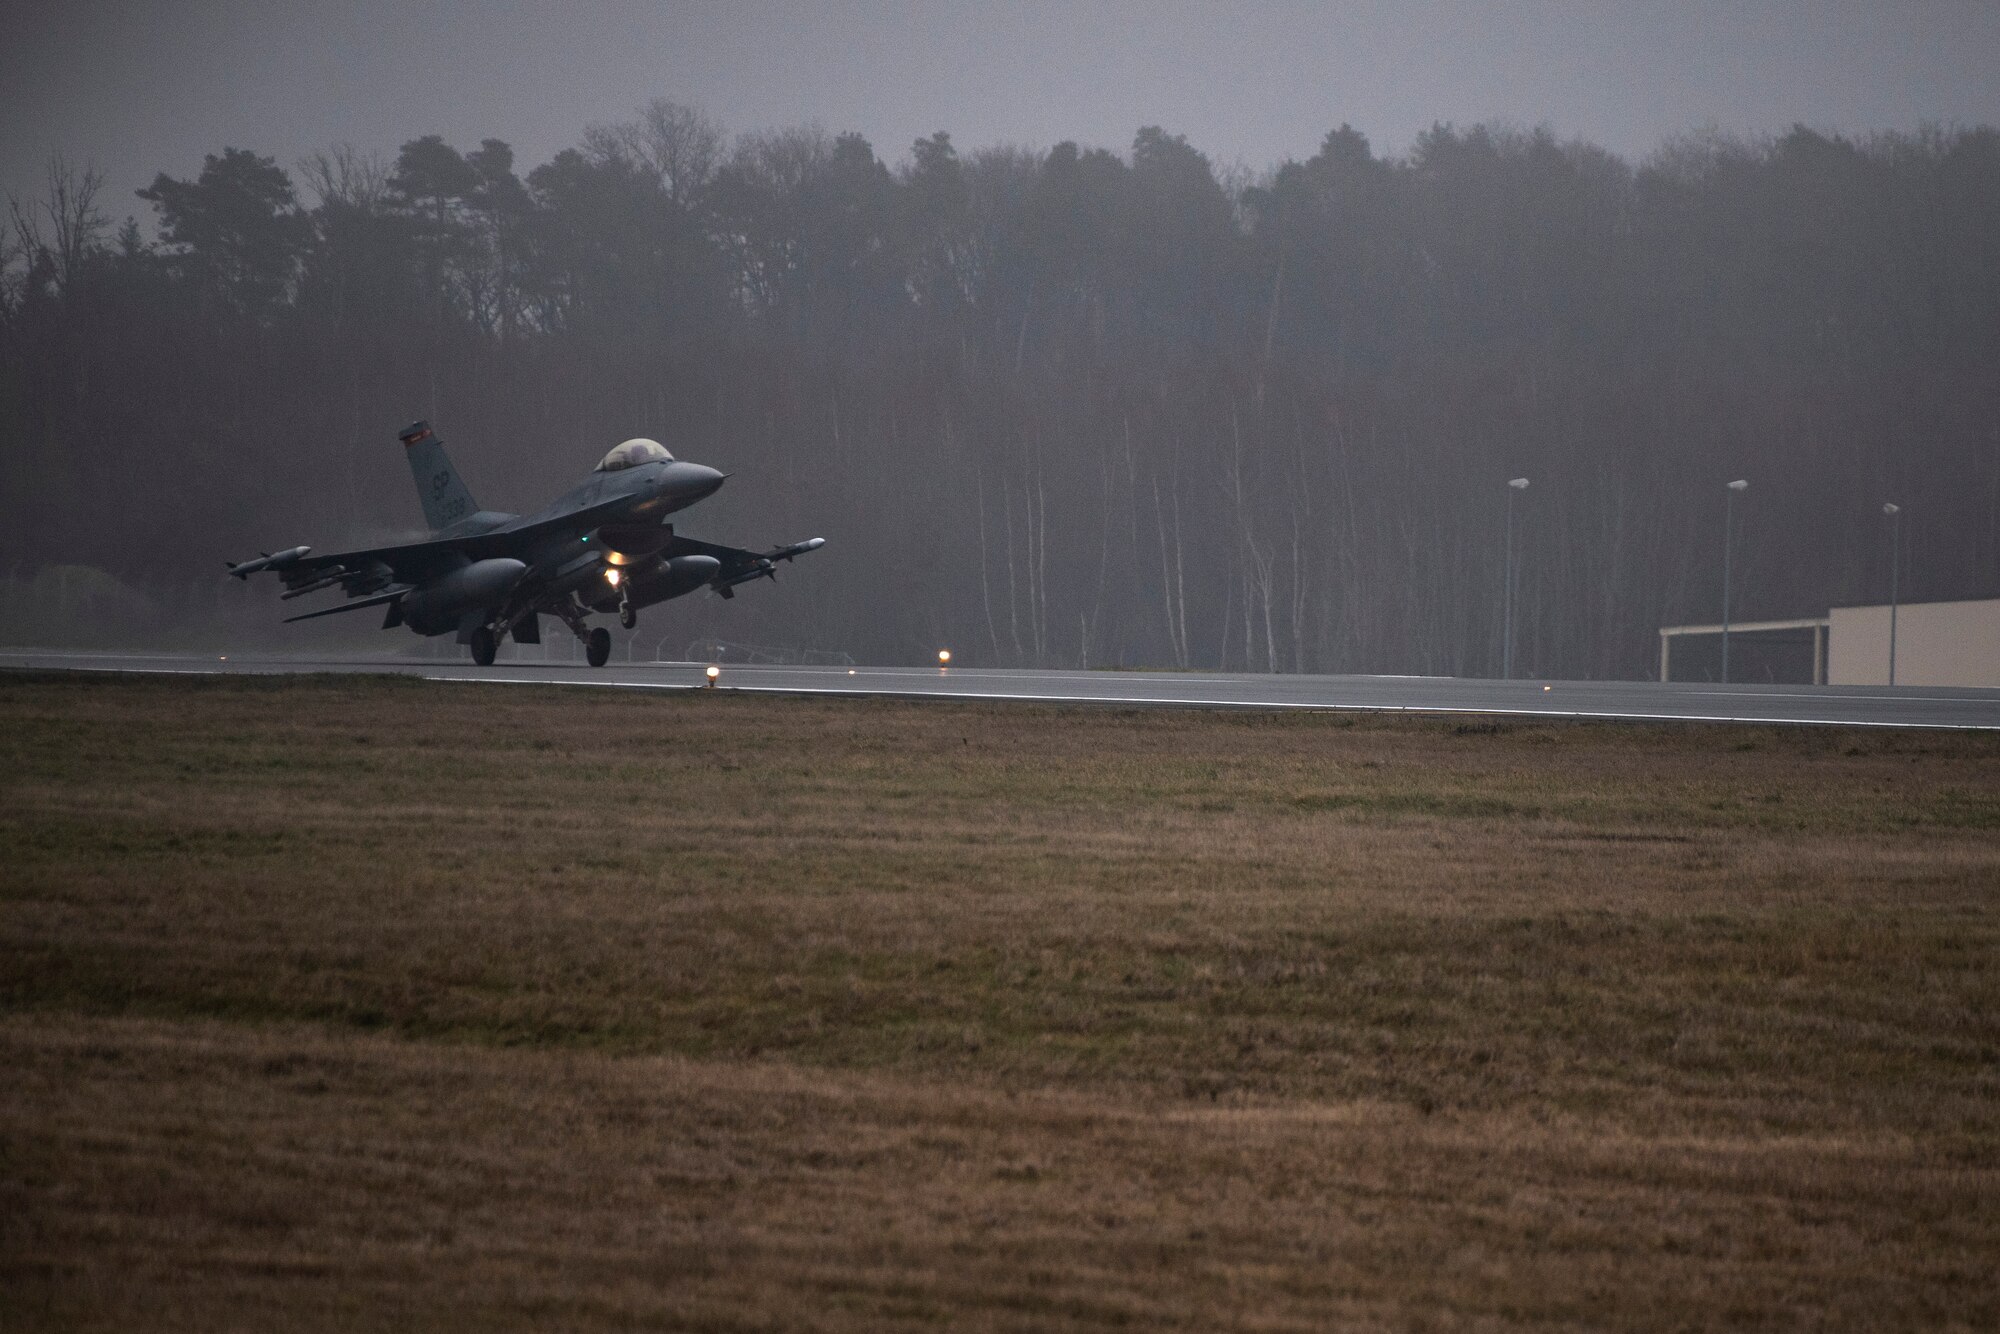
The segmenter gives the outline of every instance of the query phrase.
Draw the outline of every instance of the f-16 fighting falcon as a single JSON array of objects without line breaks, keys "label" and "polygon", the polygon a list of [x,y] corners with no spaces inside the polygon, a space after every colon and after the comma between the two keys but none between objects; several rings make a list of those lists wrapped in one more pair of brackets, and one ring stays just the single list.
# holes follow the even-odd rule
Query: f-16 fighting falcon
[{"label": "f-16 fighting falcon", "polygon": [[610,631],[586,626],[588,614],[615,612],[626,629],[634,627],[638,609],[706,587],[731,598],[737,585],[775,575],[775,566],[824,545],[818,537],[761,553],[681,538],[664,519],[716,492],[727,475],[702,465],[676,461],[664,447],[649,439],[630,439],[608,452],[590,476],[538,513],[522,516],[480,510],[427,422],[419,421],[400,434],[432,536],[424,541],[316,556],[305,545],[228,566],[239,580],[268,569],[281,576],[287,600],[339,585],[349,599],[342,604],[287,618],[288,622],[385,605],[384,630],[401,625],[424,637],[454,633],[481,667],[493,663],[500,638],[511,634],[518,644],[540,644],[539,614],[553,615],[584,643],[589,664],[602,667],[610,657]]}]

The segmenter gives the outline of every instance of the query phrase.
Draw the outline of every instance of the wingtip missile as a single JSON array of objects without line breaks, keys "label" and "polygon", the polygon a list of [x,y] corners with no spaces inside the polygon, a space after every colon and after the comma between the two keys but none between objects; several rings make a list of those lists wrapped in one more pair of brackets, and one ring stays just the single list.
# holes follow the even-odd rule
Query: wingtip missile
[{"label": "wingtip missile", "polygon": [[230,575],[243,580],[250,574],[266,570],[280,569],[301,559],[310,552],[311,547],[303,545],[274,554],[266,553],[257,558],[228,566]]},{"label": "wingtip missile", "polygon": [[760,555],[744,553],[750,560],[731,574],[717,576],[709,586],[722,597],[729,598],[734,596],[733,590],[735,586],[761,579],[776,579],[775,565],[779,562],[790,562],[798,556],[818,549],[825,545],[825,539],[817,537],[777,548]]},{"label": "wingtip missile", "polygon": [[769,558],[775,560],[790,560],[801,554],[816,550],[825,545],[826,538],[816,537],[783,547],[771,553]]}]

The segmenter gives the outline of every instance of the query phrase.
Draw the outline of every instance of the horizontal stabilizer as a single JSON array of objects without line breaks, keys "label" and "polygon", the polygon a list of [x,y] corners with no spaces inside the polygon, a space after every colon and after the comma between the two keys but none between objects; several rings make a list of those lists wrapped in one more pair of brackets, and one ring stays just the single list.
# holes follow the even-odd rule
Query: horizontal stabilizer
[{"label": "horizontal stabilizer", "polygon": [[312,612],[285,618],[287,623],[337,614],[397,601],[412,590],[405,584],[368,597],[351,600],[342,604]]}]

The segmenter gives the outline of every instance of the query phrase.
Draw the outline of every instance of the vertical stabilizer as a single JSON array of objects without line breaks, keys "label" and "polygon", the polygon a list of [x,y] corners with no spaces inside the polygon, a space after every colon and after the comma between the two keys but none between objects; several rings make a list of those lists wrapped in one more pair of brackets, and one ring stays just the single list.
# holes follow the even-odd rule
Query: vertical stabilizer
[{"label": "vertical stabilizer", "polygon": [[400,433],[398,439],[403,443],[426,521],[434,532],[472,516],[478,507],[446,454],[442,443],[425,421],[417,421]]}]

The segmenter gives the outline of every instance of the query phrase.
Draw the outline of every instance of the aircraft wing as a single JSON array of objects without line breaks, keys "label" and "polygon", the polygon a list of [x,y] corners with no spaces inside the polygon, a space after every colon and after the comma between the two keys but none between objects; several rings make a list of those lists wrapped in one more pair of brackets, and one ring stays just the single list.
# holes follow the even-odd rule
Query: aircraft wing
[{"label": "aircraft wing", "polygon": [[825,539],[815,538],[761,552],[702,542],[695,539],[676,536],[661,553],[668,557],[697,555],[712,557],[720,563],[720,569],[708,585],[725,598],[733,597],[735,585],[761,578],[775,578],[775,567],[778,562],[789,562],[824,545]]},{"label": "aircraft wing", "polygon": [[319,555],[305,546],[231,565],[229,573],[241,579],[266,569],[278,573],[287,590],[285,599],[340,585],[350,598],[367,598],[342,610],[380,604],[385,590],[416,585],[464,560],[476,561],[493,557],[520,557],[545,539],[568,531],[583,534],[627,504],[622,496],[598,505],[533,522],[512,524],[482,533],[446,537]]}]

